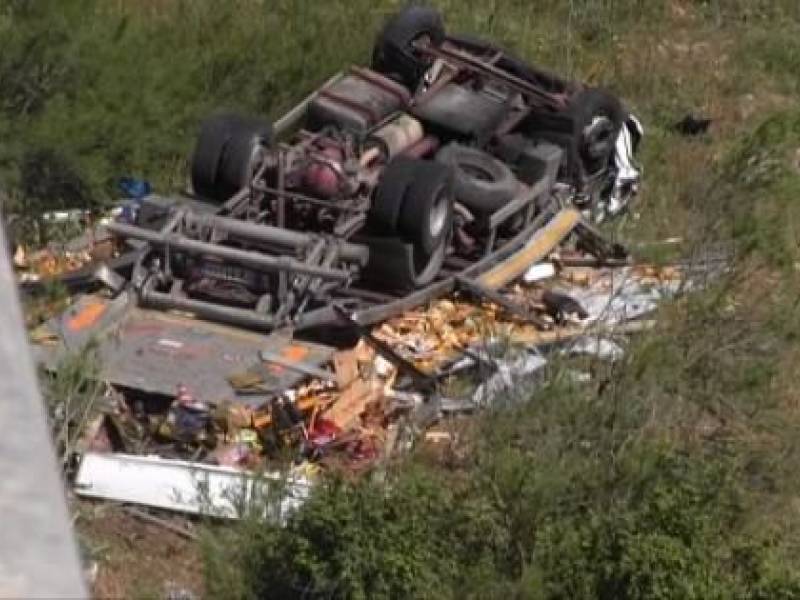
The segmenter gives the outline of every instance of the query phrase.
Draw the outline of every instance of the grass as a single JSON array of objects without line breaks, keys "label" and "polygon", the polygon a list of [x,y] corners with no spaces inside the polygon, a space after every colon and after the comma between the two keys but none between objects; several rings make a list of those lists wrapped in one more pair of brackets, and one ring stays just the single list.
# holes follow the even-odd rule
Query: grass
[{"label": "grass", "polygon": [[[733,250],[732,272],[706,290],[664,306],[656,330],[635,339],[625,360],[613,366],[595,365],[595,383],[577,387],[555,370],[552,385],[533,393],[528,405],[495,413],[467,430],[459,458],[442,463],[422,453],[390,472],[391,491],[376,483],[325,482],[306,509],[284,529],[246,523],[238,527],[211,530],[207,544],[207,586],[213,597],[401,597],[642,598],[792,598],[800,596],[797,498],[800,461],[797,360],[800,241],[800,113],[797,109],[800,5],[793,0],[554,0],[489,2],[441,0],[450,29],[490,36],[539,64],[616,90],[644,121],[647,131],[642,154],[646,182],[634,213],[613,226],[615,235],[637,244],[682,237],[678,252],[686,254],[720,246]],[[115,178],[127,174],[146,176],[163,192],[183,186],[187,159],[200,118],[218,106],[275,116],[345,63],[365,61],[378,24],[400,2],[311,1],[52,0],[30,3],[8,0],[0,3],[0,166],[14,199],[32,211],[72,203],[102,204],[113,199]],[[691,111],[715,118],[709,136],[681,137],[670,126]],[[675,252],[651,246],[641,252],[656,260]]]},{"label": "grass", "polygon": [[62,359],[53,373],[42,374],[43,394],[59,463],[66,470],[71,466],[70,462],[79,450],[78,443],[82,434],[93,417],[98,414],[98,403],[103,393],[103,386],[98,377],[99,362],[95,348],[89,347],[80,353],[68,354]]}]

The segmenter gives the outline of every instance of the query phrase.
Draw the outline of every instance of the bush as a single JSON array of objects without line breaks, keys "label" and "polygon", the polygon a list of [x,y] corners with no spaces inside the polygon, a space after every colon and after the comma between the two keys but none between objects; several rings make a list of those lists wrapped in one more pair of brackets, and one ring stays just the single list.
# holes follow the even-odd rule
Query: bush
[{"label": "bush", "polygon": [[[541,599],[680,599],[793,597],[800,592],[800,581],[786,560],[778,534],[744,535],[748,509],[735,461],[713,456],[690,456],[646,443],[626,457],[626,464],[611,481],[601,476],[584,481],[565,475],[572,488],[566,496],[548,491],[549,481],[532,461],[527,463],[527,484],[520,486],[518,477],[496,478],[498,464],[508,469],[508,454],[480,462],[458,477],[418,467],[400,474],[389,492],[377,484],[330,481],[318,488],[312,500],[283,527],[250,523],[209,543],[208,584],[213,597],[273,598],[480,598],[508,596]],[[231,580],[240,587],[232,594]]]},{"label": "bush", "polygon": [[[504,552],[507,540],[501,516],[486,498],[467,493],[465,488],[445,487],[434,473],[418,469],[404,472],[388,494],[383,485],[330,480],[317,489],[311,501],[283,527],[249,523],[234,538],[239,548],[236,552],[235,575],[225,574],[229,561],[213,560],[208,580],[213,595],[225,594],[231,577],[246,582],[242,595],[247,597],[384,598],[439,598],[457,595],[457,590],[479,574],[496,572],[495,560]],[[218,553],[231,556],[222,549],[231,539],[212,546],[211,557]]]}]

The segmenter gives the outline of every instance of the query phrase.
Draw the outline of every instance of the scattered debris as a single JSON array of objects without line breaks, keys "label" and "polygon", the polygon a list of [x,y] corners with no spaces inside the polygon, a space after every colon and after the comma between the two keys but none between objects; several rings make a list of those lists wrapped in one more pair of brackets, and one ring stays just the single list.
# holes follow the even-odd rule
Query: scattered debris
[{"label": "scattered debris", "polygon": [[[235,518],[244,506],[276,489],[281,489],[278,517],[302,504],[320,468],[356,476],[407,450],[416,438],[442,443],[450,436],[431,427],[452,417],[525,400],[535,382],[546,376],[549,352],[614,361],[624,358],[624,336],[653,327],[646,318],[661,301],[693,285],[683,268],[638,265],[586,266],[585,255],[562,247],[545,263],[548,277],[526,281],[524,276],[500,289],[486,287],[474,279],[458,279],[453,294],[409,310],[372,327],[359,325],[358,316],[338,307],[340,320],[360,337],[358,343],[337,349],[276,334],[265,336],[179,316],[141,312],[116,321],[115,334],[100,344],[108,360],[103,376],[124,393],[87,427],[79,448],[82,456],[75,483],[77,494],[181,512]],[[51,330],[79,334],[83,325],[104,320],[114,301],[82,300],[63,317],[49,324]],[[270,469],[274,459],[289,452],[297,466],[285,480]],[[39,350],[53,352],[60,344],[39,333]],[[575,381],[585,381],[591,374],[575,370]],[[532,271],[523,265],[518,274]]]},{"label": "scattered debris", "polygon": [[699,136],[707,133],[713,121],[713,119],[692,114],[688,114],[684,118],[673,125],[673,128],[676,132],[686,136]]},{"label": "scattered debris", "polygon": [[503,398],[510,402],[515,402],[521,389],[525,393],[531,393],[530,385],[519,386],[523,379],[528,383],[532,374],[540,372],[547,363],[546,359],[536,352],[525,351],[515,358],[497,363],[496,372],[485,381],[479,385],[472,395],[472,402],[479,407],[496,406],[499,399]]},{"label": "scattered debris", "polygon": [[548,314],[554,322],[561,324],[572,320],[584,320],[589,316],[585,309],[573,298],[564,293],[547,290],[542,294],[542,302]]},{"label": "scattered debris", "polygon": [[135,517],[143,521],[157,525],[172,532],[181,537],[195,541],[199,540],[199,536],[190,530],[186,528],[151,514],[133,506],[126,506],[125,511]]},{"label": "scattered debris", "polygon": [[602,360],[607,360],[612,362],[617,361],[624,357],[625,353],[624,349],[618,344],[612,340],[603,338],[598,336],[584,336],[571,341],[563,353],[571,356],[580,355],[586,355],[593,356]]},{"label": "scattered debris", "polygon": [[523,279],[525,283],[533,283],[535,282],[553,278],[556,274],[555,264],[549,262],[544,262],[540,263],[537,263],[531,266],[524,274]]}]

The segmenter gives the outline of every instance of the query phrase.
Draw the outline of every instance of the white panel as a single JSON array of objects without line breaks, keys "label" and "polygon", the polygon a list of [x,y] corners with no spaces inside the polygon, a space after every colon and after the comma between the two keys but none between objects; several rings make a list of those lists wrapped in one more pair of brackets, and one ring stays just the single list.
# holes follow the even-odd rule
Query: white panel
[{"label": "white panel", "polygon": [[275,499],[280,494],[279,502],[269,503],[279,513],[268,515],[281,520],[290,512],[297,509],[309,495],[310,485],[307,479],[300,477],[287,478],[277,474],[258,476],[228,467],[221,467],[155,457],[118,454],[87,453],[83,456],[75,484],[76,492],[82,496],[107,499],[188,513],[230,518],[238,518],[254,507],[264,511],[264,501]]}]

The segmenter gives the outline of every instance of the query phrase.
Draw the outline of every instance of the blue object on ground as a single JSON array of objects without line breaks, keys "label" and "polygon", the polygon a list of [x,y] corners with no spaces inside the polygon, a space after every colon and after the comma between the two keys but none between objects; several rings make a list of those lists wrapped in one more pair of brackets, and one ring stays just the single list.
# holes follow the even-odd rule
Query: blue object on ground
[{"label": "blue object on ground", "polygon": [[127,201],[123,203],[121,212],[118,217],[118,221],[129,223],[134,223],[139,209],[144,198],[152,193],[152,189],[151,185],[148,181],[129,177],[121,177],[117,185],[123,196]]},{"label": "blue object on ground", "polygon": [[134,178],[132,177],[121,177],[118,183],[119,188],[125,198],[136,199],[141,199],[152,193],[152,189],[151,185],[148,181]]}]

